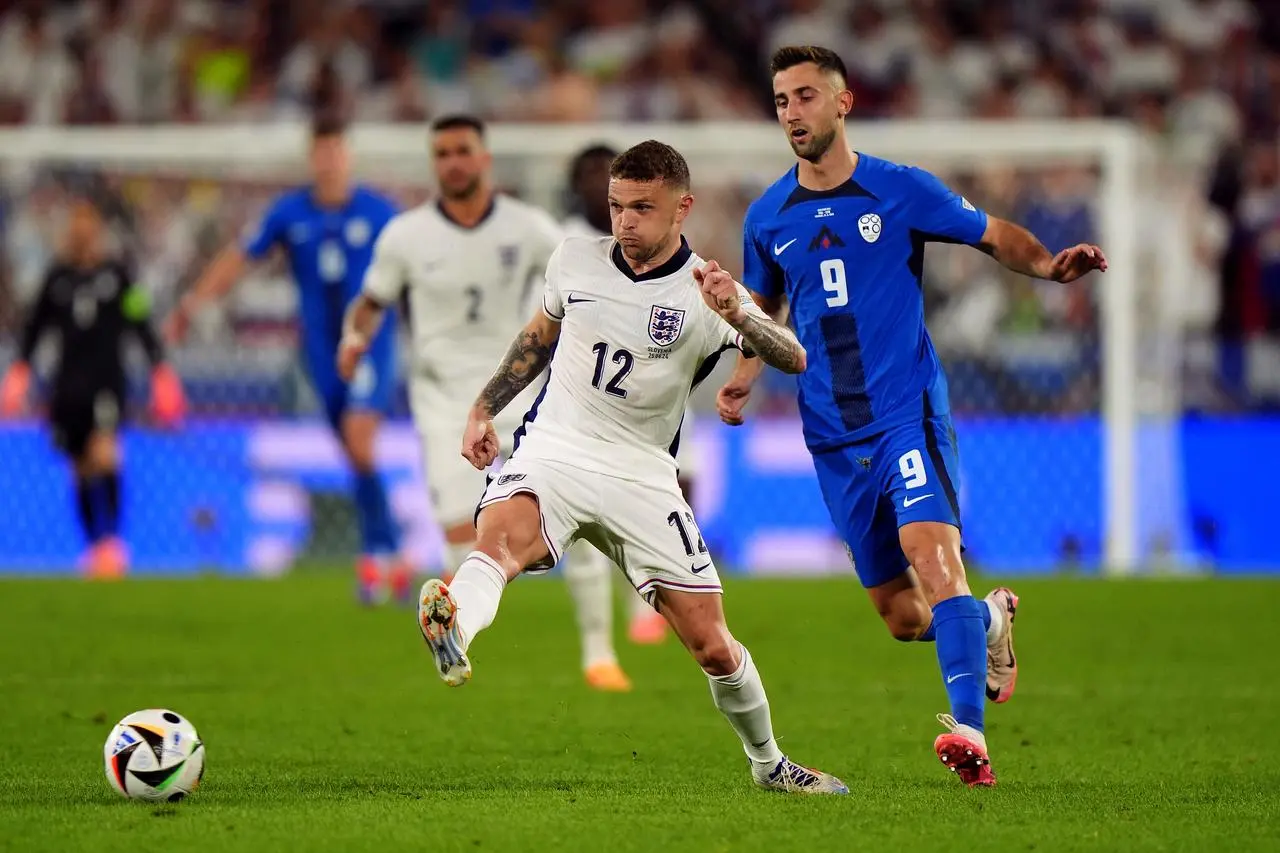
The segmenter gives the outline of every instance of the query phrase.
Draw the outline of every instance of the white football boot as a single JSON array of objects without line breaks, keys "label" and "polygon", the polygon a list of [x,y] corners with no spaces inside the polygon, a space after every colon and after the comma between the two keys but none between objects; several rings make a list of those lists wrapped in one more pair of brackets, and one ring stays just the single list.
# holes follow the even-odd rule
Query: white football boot
[{"label": "white football boot", "polygon": [[461,686],[471,678],[472,670],[457,623],[457,606],[446,584],[441,580],[433,578],[425,582],[420,591],[417,612],[420,631],[432,653],[440,678],[449,686]]}]

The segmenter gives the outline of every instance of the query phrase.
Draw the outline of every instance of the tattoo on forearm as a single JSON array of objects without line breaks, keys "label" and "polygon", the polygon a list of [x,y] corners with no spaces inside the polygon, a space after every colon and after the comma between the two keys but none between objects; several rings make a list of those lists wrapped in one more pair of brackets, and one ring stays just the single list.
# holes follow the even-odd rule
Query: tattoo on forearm
[{"label": "tattoo on forearm", "polygon": [[804,365],[805,353],[793,332],[787,327],[769,320],[764,320],[749,314],[738,330],[746,344],[755,355],[765,363],[785,372],[794,373],[800,372]]},{"label": "tattoo on forearm", "polygon": [[512,344],[498,370],[484,388],[477,402],[490,418],[495,416],[538,377],[550,360],[552,346],[541,341],[536,332],[522,330]]}]

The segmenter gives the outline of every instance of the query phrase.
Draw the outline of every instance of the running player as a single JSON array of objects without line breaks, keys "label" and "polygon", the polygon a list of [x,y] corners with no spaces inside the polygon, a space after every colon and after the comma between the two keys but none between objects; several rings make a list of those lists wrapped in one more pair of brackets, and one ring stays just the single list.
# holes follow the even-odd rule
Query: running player
[{"label": "running player", "polygon": [[[340,376],[352,371],[387,307],[397,304],[407,287],[415,354],[409,392],[421,442],[432,503],[445,534],[447,568],[454,569],[475,547],[474,511],[487,479],[456,452],[474,395],[525,320],[536,282],[563,236],[557,223],[545,212],[494,190],[483,122],[472,116],[443,116],[432,125],[431,146],[440,199],[395,217],[379,240],[360,296],[352,303],[339,356]],[[582,643],[582,664],[586,682],[595,689],[625,691],[632,685],[618,663],[613,643],[608,560],[585,543],[564,560],[564,573],[576,605]],[[513,409],[499,427],[507,443],[513,437],[522,410]]]},{"label": "running player", "polygon": [[125,410],[126,376],[122,353],[125,337],[132,337],[141,345],[152,364],[152,408],[158,422],[176,424],[186,406],[177,374],[163,360],[163,352],[150,323],[150,298],[135,282],[125,262],[109,257],[104,243],[105,225],[99,208],[85,196],[73,201],[61,255],[48,271],[21,338],[18,359],[8,370],[0,387],[0,409],[7,418],[18,415],[26,405],[32,376],[31,359],[44,335],[54,333],[59,339],[59,355],[53,373],[49,417],[55,443],[70,459],[74,467],[77,515],[89,546],[84,566],[92,577],[116,577],[126,570],[128,558],[120,533],[121,483],[118,429]]},{"label": "running player", "polygon": [[285,251],[300,297],[300,326],[303,361],[354,472],[354,499],[361,531],[362,551],[357,563],[359,596],[367,603],[381,602],[390,594],[401,600],[411,593],[409,567],[399,555],[399,535],[375,461],[375,440],[382,420],[393,403],[396,381],[395,324],[389,324],[377,335],[350,384],[337,376],[333,361],[346,304],[359,292],[377,237],[396,212],[395,202],[371,189],[352,182],[349,153],[340,121],[323,115],[313,123],[310,153],[312,183],[279,196],[244,242],[227,247],[207,269],[167,322],[167,336],[177,342],[185,337],[192,316],[206,303],[222,298],[243,275],[249,262],[264,260],[277,246]]},{"label": "running player", "polygon": [[[780,48],[770,62],[777,115],[798,163],[751,205],[744,224],[745,286],[775,319],[789,315],[812,360],[798,384],[804,434],[832,520],[846,543],[858,576],[895,639],[935,643],[951,713],[938,716],[948,730],[934,741],[938,757],[968,785],[995,785],[984,733],[984,696],[999,704],[1012,697],[1018,672],[1012,646],[1012,628],[1018,598],[1004,587],[977,601],[971,594],[961,558],[957,452],[944,374],[924,324],[922,290],[923,247],[930,240],[974,245],[1014,272],[1067,283],[1107,264],[1099,247],[1080,243],[1053,256],[1026,229],[982,212],[927,172],[850,150],[843,121],[854,105],[842,60],[829,49],[808,46]],[[759,366],[742,360],[717,398],[722,420],[737,425]]]},{"label": "running player", "polygon": [[492,420],[547,369],[551,375],[524,422],[515,453],[487,489],[477,511],[478,541],[449,586],[434,578],[424,585],[419,599],[419,624],[444,682],[460,686],[472,676],[468,648],[495,617],[504,587],[524,571],[550,567],[577,538],[586,539],[618,562],[634,586],[665,617],[707,675],[715,703],[741,739],[758,785],[796,793],[847,793],[847,786],[828,774],[800,767],[782,754],[773,735],[768,703],[761,679],[748,651],[732,637],[724,619],[721,585],[690,508],[679,490],[672,451],[691,386],[708,373],[708,363],[727,347],[747,347],[765,361],[791,373],[803,371],[806,353],[789,330],[769,320],[727,272],[693,254],[680,232],[693,203],[687,163],[674,148],[649,140],[623,153],[612,163],[609,196],[614,238],[567,238],[549,261],[541,308],[517,336],[472,408],[462,440],[462,454],[480,470],[490,465],[501,447]]}]

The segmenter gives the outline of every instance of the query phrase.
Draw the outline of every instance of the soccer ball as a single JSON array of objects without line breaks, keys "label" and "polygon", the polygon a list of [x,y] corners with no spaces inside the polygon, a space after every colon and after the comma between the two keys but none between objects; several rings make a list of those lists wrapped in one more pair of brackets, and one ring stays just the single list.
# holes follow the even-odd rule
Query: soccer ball
[{"label": "soccer ball", "polygon": [[124,797],[149,801],[179,801],[197,787],[203,777],[205,753],[202,741],[191,722],[172,711],[163,709],[147,709],[127,715],[114,727],[104,745],[105,774],[112,786]]}]

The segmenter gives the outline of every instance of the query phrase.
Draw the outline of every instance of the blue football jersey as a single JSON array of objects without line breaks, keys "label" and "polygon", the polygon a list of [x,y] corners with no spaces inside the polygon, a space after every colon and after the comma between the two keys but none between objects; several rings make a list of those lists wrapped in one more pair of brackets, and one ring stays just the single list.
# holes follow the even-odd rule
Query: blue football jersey
[{"label": "blue football jersey", "polygon": [[800,411],[807,445],[814,451],[830,450],[930,413],[949,413],[945,375],[925,326],[922,286],[924,245],[928,242],[978,243],[986,228],[987,216],[926,171],[860,154],[852,179],[833,190],[815,191],[800,186],[795,167],[750,206],[744,224],[744,286],[767,297],[786,295],[797,336],[808,352],[808,369],[798,377]]},{"label": "blue football jersey", "polygon": [[[309,186],[283,193],[271,205],[259,224],[248,234],[241,247],[250,259],[261,260],[277,245],[286,251],[290,270],[300,292],[300,318],[304,339],[336,347],[340,337],[342,318],[348,303],[360,293],[365,273],[372,260],[374,246],[381,231],[397,212],[396,202],[368,188],[357,186],[342,209],[319,207]],[[379,335],[383,347],[394,333],[394,323],[385,323]]]}]

